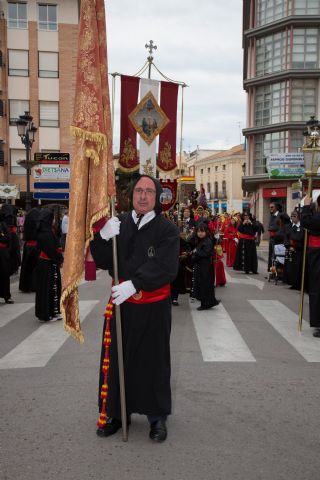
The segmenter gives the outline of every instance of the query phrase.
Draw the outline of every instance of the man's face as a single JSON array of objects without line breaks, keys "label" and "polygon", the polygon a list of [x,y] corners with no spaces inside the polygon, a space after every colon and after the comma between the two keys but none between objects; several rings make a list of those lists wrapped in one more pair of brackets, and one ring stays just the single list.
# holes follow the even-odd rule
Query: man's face
[{"label": "man's face", "polygon": [[272,202],[269,207],[270,208],[270,212],[271,214],[275,213],[276,209],[274,204]]},{"label": "man's face", "polygon": [[154,182],[150,178],[144,177],[137,182],[134,188],[133,193],[133,207],[137,214],[145,214],[153,210],[155,206],[156,200],[156,190]]},{"label": "man's face", "polygon": [[184,209],[183,215],[185,219],[188,219],[190,216],[190,210],[186,208],[187,209]]}]

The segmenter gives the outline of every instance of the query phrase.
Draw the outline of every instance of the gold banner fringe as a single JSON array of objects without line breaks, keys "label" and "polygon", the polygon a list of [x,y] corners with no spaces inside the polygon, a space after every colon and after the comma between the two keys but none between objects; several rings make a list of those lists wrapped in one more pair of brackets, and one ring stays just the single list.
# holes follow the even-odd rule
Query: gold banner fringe
[{"label": "gold banner fringe", "polygon": [[128,173],[133,172],[137,170],[139,170],[140,166],[140,163],[135,166],[130,168],[123,167],[123,166],[119,164],[118,170],[119,169],[121,171],[126,172]]},{"label": "gold banner fringe", "polygon": [[74,126],[70,126],[70,131],[72,135],[81,139],[95,143],[97,146],[97,150],[99,153],[102,149],[107,148],[108,144],[108,140],[106,135],[102,133],[88,131]]},{"label": "gold banner fringe", "polygon": [[[63,317],[64,325],[64,330],[67,332],[81,344],[85,343],[84,342],[84,337],[81,330],[80,324],[79,306],[78,293],[78,287],[83,277],[84,273],[84,267],[79,276],[74,283],[63,289],[61,296],[60,305],[60,309]],[[75,324],[79,326],[80,330],[76,330],[66,323],[66,308],[64,304],[65,300],[74,292],[75,298]],[[89,236],[85,243],[85,251],[88,247],[90,242],[94,237],[93,226],[97,221],[106,216],[109,216],[110,208],[109,209],[108,205],[92,216],[89,227]]]},{"label": "gold banner fringe", "polygon": [[96,166],[99,165],[100,160],[99,155],[97,151],[91,148],[92,149],[87,148],[89,149],[86,149],[85,154],[86,158],[92,159],[94,161],[94,165]]}]

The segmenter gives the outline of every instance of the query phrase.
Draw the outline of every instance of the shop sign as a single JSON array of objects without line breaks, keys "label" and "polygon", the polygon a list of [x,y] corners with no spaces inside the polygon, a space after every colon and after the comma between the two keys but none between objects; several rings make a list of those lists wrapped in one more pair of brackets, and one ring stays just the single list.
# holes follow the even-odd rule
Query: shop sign
[{"label": "shop sign", "polygon": [[56,164],[60,165],[65,164],[69,164],[70,162],[70,154],[68,153],[54,152],[37,152],[35,153],[34,154],[34,161],[38,163],[45,164]]},{"label": "shop sign", "polygon": [[269,155],[267,158],[266,167],[270,177],[273,178],[299,178],[304,175],[304,153],[279,153],[277,154]]},{"label": "shop sign", "polygon": [[286,187],[284,188],[264,188],[263,191],[263,198],[286,198],[287,196],[287,189]]},{"label": "shop sign", "polygon": [[53,179],[51,180],[69,179],[70,177],[70,168],[69,166],[47,165],[39,165],[33,169],[33,173],[34,179],[38,180],[41,179]]}]

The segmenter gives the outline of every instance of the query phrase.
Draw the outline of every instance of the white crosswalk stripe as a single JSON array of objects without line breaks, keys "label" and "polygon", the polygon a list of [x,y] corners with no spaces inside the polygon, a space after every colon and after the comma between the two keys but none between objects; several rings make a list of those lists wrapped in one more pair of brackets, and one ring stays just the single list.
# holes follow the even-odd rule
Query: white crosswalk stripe
[{"label": "white crosswalk stripe", "polygon": [[227,283],[239,284],[246,285],[255,286],[261,290],[263,290],[265,285],[265,282],[253,277],[248,276],[248,275],[239,274],[238,273],[239,277],[231,276],[225,269],[226,280],[227,278]]},{"label": "white crosswalk stripe", "polygon": [[[44,367],[58,350],[70,336],[65,332],[61,321],[59,322],[42,324],[30,335],[26,339],[20,343],[6,355],[0,359],[0,369],[29,368],[40,367]],[[83,320],[90,313],[99,301],[95,300],[92,301],[79,301],[80,317]]]},{"label": "white crosswalk stripe", "polygon": [[34,308],[34,303],[17,303],[13,304],[9,304],[1,305],[0,310],[0,328],[5,326],[6,325],[14,319],[26,312],[32,308]]},{"label": "white crosswalk stripe", "polygon": [[204,361],[209,362],[254,362],[256,361],[221,302],[216,308],[199,312],[195,308],[200,304],[190,303],[190,305],[193,321]]},{"label": "white crosswalk stripe", "polygon": [[248,300],[251,304],[273,327],[281,336],[299,352],[302,357],[309,362],[320,362],[320,355],[319,340],[312,336],[312,332],[307,324],[304,320],[302,332],[298,332],[298,315],[292,311],[282,303],[276,300]]}]

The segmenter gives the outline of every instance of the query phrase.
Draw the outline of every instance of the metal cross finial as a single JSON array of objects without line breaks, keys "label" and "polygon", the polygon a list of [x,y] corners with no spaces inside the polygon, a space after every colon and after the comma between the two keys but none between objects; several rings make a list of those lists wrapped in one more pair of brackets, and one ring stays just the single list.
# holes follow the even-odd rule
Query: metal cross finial
[{"label": "metal cross finial", "polygon": [[145,44],[145,48],[149,50],[149,53],[152,57],[153,50],[156,50],[157,48],[156,44],[155,46],[153,40],[152,41],[151,39],[149,44]]}]

